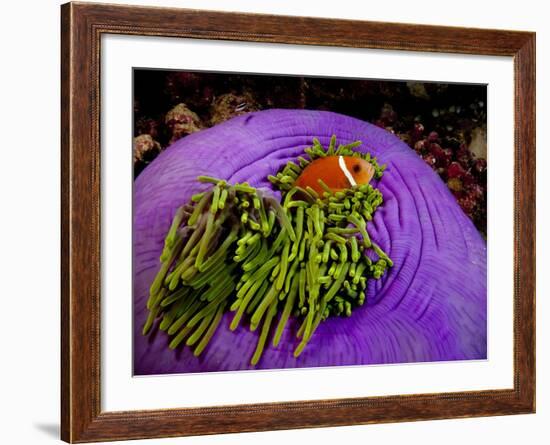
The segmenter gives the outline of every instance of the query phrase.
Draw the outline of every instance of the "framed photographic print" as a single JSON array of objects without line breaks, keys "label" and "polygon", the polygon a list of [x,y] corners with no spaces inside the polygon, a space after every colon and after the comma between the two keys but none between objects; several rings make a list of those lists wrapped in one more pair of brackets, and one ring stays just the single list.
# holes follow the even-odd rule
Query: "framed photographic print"
[{"label": "framed photographic print", "polygon": [[127,6],[69,3],[62,6],[62,437],[68,443],[526,413],[535,411],[535,37],[534,33]]}]

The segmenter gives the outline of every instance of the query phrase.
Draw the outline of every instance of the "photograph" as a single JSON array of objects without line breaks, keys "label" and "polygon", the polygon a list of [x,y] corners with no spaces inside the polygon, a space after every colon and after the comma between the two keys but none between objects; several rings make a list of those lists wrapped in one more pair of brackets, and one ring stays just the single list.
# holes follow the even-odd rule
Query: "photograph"
[{"label": "photograph", "polygon": [[132,226],[133,332],[133,376],[231,371],[487,360],[487,84],[430,82],[420,79],[397,80],[228,72],[168,70],[134,66],[133,74],[133,163],[133,222]]}]

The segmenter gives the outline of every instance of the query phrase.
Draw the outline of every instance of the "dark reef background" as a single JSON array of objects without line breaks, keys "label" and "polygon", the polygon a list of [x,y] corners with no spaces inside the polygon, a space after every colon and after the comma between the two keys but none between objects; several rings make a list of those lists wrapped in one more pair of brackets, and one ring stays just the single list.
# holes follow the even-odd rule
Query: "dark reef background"
[{"label": "dark reef background", "polygon": [[291,108],[327,110],[358,118],[375,124],[395,134],[404,141],[436,171],[449,188],[466,214],[471,218],[482,235],[486,237],[487,153],[486,85],[371,80],[342,78],[327,78],[135,69],[134,74],[134,177],[163,150],[181,137],[212,126],[238,115],[253,111],[272,108]]}]

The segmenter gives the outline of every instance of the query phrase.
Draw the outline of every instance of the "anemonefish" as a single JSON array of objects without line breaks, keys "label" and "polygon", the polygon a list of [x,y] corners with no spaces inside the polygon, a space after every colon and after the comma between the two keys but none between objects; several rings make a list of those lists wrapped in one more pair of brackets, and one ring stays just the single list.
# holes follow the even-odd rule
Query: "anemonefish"
[{"label": "anemonefish", "polygon": [[325,191],[318,181],[320,179],[333,191],[337,191],[357,185],[369,183],[375,173],[374,168],[370,163],[363,159],[357,157],[347,156],[326,156],[312,161],[302,172],[295,181],[295,185],[305,189],[308,186],[320,194]]}]

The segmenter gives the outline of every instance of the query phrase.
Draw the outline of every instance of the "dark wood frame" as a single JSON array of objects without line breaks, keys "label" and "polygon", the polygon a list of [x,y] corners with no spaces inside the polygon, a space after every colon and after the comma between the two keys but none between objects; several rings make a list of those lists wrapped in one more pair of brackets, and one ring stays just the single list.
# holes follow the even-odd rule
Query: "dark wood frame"
[{"label": "dark wood frame", "polygon": [[[62,128],[61,189],[62,206],[61,285],[62,370],[61,381],[61,438],[69,442],[83,442],[345,425],[433,419],[530,413],[535,412],[535,33],[523,32],[279,16],[94,4],[69,3],[62,6],[61,89]],[[101,412],[100,403],[100,149],[99,141],[100,89],[100,37],[104,33],[334,46],[508,56],[513,57],[515,73],[515,118],[514,355],[514,389],[276,403],[200,408],[118,412]]]}]

